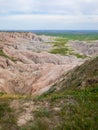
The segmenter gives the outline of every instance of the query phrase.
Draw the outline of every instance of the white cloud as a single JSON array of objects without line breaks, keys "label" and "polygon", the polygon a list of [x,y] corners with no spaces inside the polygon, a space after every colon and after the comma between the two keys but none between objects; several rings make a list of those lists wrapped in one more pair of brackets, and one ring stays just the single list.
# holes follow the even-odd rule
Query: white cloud
[{"label": "white cloud", "polygon": [[67,0],[69,1],[63,0],[9,0],[11,1],[5,0],[0,0],[0,12],[3,13],[15,13],[13,12],[20,13],[43,13],[58,14],[65,14],[63,13],[68,14],[77,14],[82,13],[80,14],[85,14],[86,11],[87,14],[91,14],[95,10],[97,9],[98,1],[98,0]]},{"label": "white cloud", "polygon": [[43,20],[41,21],[46,20],[48,20],[53,22],[53,21],[57,22],[55,21],[62,21],[66,23],[67,22],[73,23],[82,22],[80,23],[87,22],[98,22],[98,15],[74,15],[76,16],[72,15],[10,15],[12,16],[4,17],[5,19],[16,20],[27,20],[25,21],[33,20],[37,21],[38,20]]},{"label": "white cloud", "polygon": [[[79,26],[77,27],[79,28],[84,27],[90,25],[89,27],[89,29],[91,25],[91,29],[92,28],[98,25],[98,0],[9,0],[11,1],[5,0],[0,0],[0,28],[22,28],[26,28],[26,29],[30,28],[35,29],[35,27],[40,29],[44,28],[43,29],[47,27],[48,28],[65,28],[65,29],[69,27],[69,28],[74,26],[75,25]],[[94,28],[96,29],[97,28],[98,30],[98,27]]]},{"label": "white cloud", "polygon": [[[64,29],[68,28],[66,29],[73,27],[74,25],[79,28],[78,26],[83,25],[83,24],[88,26],[88,24],[96,25],[98,23],[98,19],[97,15],[85,15],[87,16],[81,15],[75,15],[77,16],[72,15],[68,16],[70,15],[12,15],[8,16],[4,16],[1,18],[1,22],[5,25],[6,25],[6,28],[9,29],[11,28],[12,30],[13,26],[17,27],[14,29]],[[4,28],[3,25],[2,28]],[[95,30],[97,28],[96,26]],[[6,22],[7,20],[7,24]],[[92,29],[91,27],[90,29]]]}]

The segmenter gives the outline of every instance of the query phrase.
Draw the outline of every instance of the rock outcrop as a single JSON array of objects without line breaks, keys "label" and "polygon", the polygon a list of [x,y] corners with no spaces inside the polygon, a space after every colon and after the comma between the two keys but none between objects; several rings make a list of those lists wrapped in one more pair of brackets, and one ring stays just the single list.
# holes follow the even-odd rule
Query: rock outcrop
[{"label": "rock outcrop", "polygon": [[90,56],[94,56],[98,55],[98,41],[97,40],[95,41],[90,42],[84,41],[69,41],[69,45],[73,48],[75,52],[83,55]]}]

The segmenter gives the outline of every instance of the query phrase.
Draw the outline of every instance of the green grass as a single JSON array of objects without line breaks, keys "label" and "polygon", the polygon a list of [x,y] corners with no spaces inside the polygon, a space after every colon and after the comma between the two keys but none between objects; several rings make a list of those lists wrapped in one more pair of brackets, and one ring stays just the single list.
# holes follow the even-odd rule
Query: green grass
[{"label": "green grass", "polygon": [[0,48],[0,56],[2,56],[6,58],[10,58],[3,52]]},{"label": "green grass", "polygon": [[[76,33],[72,32],[74,33],[70,32],[69,33],[67,32],[68,33],[61,32],[63,33],[59,33],[58,31],[56,32],[53,33],[53,32],[48,33],[50,32],[45,32],[47,33],[44,32],[44,35],[53,36],[61,37],[65,38],[69,40],[80,40],[89,41],[94,40],[98,40],[98,32],[94,32],[90,33],[89,32],[83,33],[85,32],[81,33],[77,32]],[[42,35],[43,33],[39,33],[39,35]]]},{"label": "green grass", "polygon": [[83,41],[84,40],[85,41],[98,40],[98,34],[94,33],[96,34],[93,33],[91,34],[66,34],[62,36],[65,37],[70,40],[78,40]]},{"label": "green grass", "polygon": [[50,111],[49,110],[45,108],[40,108],[42,109],[36,109],[38,110],[34,111],[34,115],[36,118],[39,117],[49,117],[50,115]]},{"label": "green grass", "polygon": [[72,53],[72,49],[67,45],[68,40],[67,39],[62,37],[59,37],[54,40],[56,41],[50,44],[53,44],[53,49],[48,52],[55,54],[68,55]]},{"label": "green grass", "polygon": [[[98,96],[98,86],[95,87],[97,88],[85,89],[87,90],[73,91],[68,90],[63,92],[54,93],[42,96],[36,100],[40,101],[45,102],[51,103],[50,104],[50,109],[51,111],[50,116],[51,118],[49,119],[51,123],[50,122],[50,126],[53,125],[52,128],[53,126],[53,130],[75,130],[94,130],[98,128],[97,124],[98,122],[98,116],[95,115],[98,115],[98,110],[97,112],[98,106],[98,102],[97,104]],[[60,108],[60,111],[55,112],[53,109],[53,108],[58,107]],[[58,124],[55,120],[56,117],[58,117]],[[39,116],[41,120],[43,118]],[[52,125],[51,119],[53,122],[53,124]]]},{"label": "green grass", "polygon": [[67,47],[61,47],[59,48],[55,48],[50,51],[50,53],[56,54],[67,55],[71,52],[70,51]]},{"label": "green grass", "polygon": [[22,130],[49,130],[49,125],[48,125],[46,120],[44,118],[42,119],[38,118],[31,123],[29,123],[29,125],[24,126],[21,128],[19,129]]},{"label": "green grass", "polygon": [[88,56],[77,53],[73,53],[73,55],[74,55],[78,58],[79,58],[83,59],[87,57]]},{"label": "green grass", "polygon": [[[2,126],[2,129],[0,129],[1,130],[8,130],[6,129],[15,130],[13,129],[18,130],[97,130],[98,128],[98,104],[98,86],[97,86],[93,88],[88,88],[84,90],[65,90],[62,92],[51,92],[40,96],[35,98],[30,97],[29,100],[30,101],[33,101],[36,106],[37,104],[38,108],[37,109],[32,111],[32,116],[34,116],[34,121],[30,121],[21,127],[18,127],[16,123],[17,117],[17,116],[12,108],[10,108],[9,103],[13,101],[14,100],[20,100],[24,102],[28,102],[28,100],[24,98],[18,99],[6,98],[8,99],[2,98],[0,100],[0,126]],[[56,111],[54,108],[58,108],[60,109]]]},{"label": "green grass", "polygon": [[18,127],[16,123],[16,119],[12,109],[10,108],[9,103],[9,99],[7,100],[0,100],[0,130],[6,130],[11,129],[9,130],[18,129]]}]

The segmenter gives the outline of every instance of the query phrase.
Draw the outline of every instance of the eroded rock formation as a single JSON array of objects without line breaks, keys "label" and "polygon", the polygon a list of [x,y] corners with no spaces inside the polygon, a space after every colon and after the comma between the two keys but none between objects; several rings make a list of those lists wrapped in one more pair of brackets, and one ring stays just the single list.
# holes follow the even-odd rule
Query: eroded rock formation
[{"label": "eroded rock formation", "polygon": [[21,33],[11,32],[13,33],[5,32],[0,32],[0,50],[2,50],[0,54],[1,54],[0,59],[0,92],[22,94],[29,94],[33,95],[36,94],[40,94],[48,90],[62,75],[63,74],[69,70],[82,63],[84,61],[73,56],[62,56],[48,53],[47,51],[53,46],[44,42],[46,42],[46,40],[49,41],[49,38],[46,38],[45,39],[40,37],[35,34],[31,33]]}]

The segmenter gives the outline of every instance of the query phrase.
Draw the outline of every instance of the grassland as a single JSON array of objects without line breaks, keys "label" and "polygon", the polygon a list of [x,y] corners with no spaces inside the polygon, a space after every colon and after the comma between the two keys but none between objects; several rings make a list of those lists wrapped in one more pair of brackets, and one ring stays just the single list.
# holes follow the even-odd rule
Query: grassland
[{"label": "grassland", "polygon": [[[38,98],[44,102],[44,100],[49,102],[50,104],[50,109],[48,109],[49,117],[51,121],[52,118],[53,123],[52,125],[52,121],[50,125],[55,130],[91,130],[89,129],[93,130],[97,129],[97,127],[98,117],[95,115],[98,115],[97,108],[98,110],[98,103],[97,105],[98,95],[98,86],[95,86],[97,87],[93,89],[89,89],[84,91],[67,91],[60,93],[54,93],[49,95],[45,95],[45,96],[41,98],[42,97]],[[41,112],[39,111],[40,114],[38,115],[42,115],[42,112],[47,118],[47,114],[42,111]],[[55,121],[56,117],[58,121],[57,122]],[[57,108],[57,110],[56,110],[52,108]],[[38,116],[42,119],[43,117]]]},{"label": "grassland", "polygon": [[54,30],[55,31],[51,30],[53,31],[49,30],[51,31],[47,30],[49,31],[36,31],[35,33],[39,35],[43,35],[44,33],[44,35],[53,36],[61,37],[65,38],[69,40],[85,40],[83,41],[90,40],[98,40],[98,31],[80,31],[82,30],[78,31],[73,31],[69,30],[71,31],[57,30],[58,31]]},{"label": "grassland", "polygon": [[72,49],[67,45],[68,39],[61,37],[57,37],[59,38],[56,38],[54,42],[50,43],[53,44],[53,49],[48,52],[55,54],[67,55],[72,54]]},{"label": "grassland", "polygon": [[[17,126],[17,115],[15,115],[15,113],[14,109],[10,108],[10,102],[12,102],[14,100],[23,100],[23,102],[27,102],[28,100],[21,97],[21,99],[9,98],[5,99],[4,96],[1,100],[0,98],[0,130],[9,130],[7,129],[14,130],[97,130],[98,126],[97,127],[98,119],[98,101],[98,86],[94,87],[96,88],[91,88],[83,90],[75,91],[77,90],[69,90],[61,92],[57,92],[45,94],[35,98],[31,98],[30,96],[29,101],[32,101],[36,103],[34,104],[39,106],[37,110],[32,111],[32,116],[34,116],[34,121],[29,121],[28,123],[21,127]],[[46,105],[47,103],[47,107]]]}]

